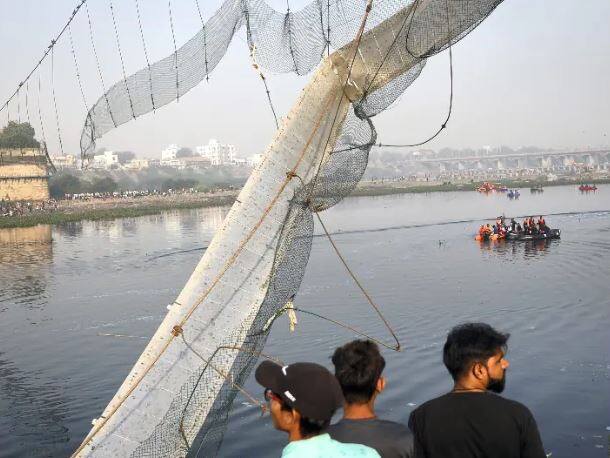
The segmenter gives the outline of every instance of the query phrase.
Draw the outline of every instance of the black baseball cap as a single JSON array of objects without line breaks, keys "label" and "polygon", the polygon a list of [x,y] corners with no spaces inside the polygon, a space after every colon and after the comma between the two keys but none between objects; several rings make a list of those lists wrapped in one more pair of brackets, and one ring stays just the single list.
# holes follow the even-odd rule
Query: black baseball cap
[{"label": "black baseball cap", "polygon": [[286,405],[298,411],[303,417],[323,421],[330,420],[337,409],[342,406],[344,400],[341,388],[335,376],[324,367],[315,363],[301,362],[283,366],[267,360],[261,363],[256,370],[255,375],[256,381],[265,388],[269,389],[282,398]]}]

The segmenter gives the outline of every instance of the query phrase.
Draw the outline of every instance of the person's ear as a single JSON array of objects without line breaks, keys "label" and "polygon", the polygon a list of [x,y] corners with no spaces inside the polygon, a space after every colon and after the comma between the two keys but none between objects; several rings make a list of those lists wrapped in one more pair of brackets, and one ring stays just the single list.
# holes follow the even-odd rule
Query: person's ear
[{"label": "person's ear", "polygon": [[383,392],[386,386],[386,381],[385,377],[381,376],[380,376],[377,381],[376,386],[376,391],[379,393]]},{"label": "person's ear", "polygon": [[293,409],[290,411],[286,413],[289,414],[289,421],[291,426],[297,425],[295,426],[300,427],[300,420],[301,416],[299,412],[297,410]]},{"label": "person's ear", "polygon": [[475,362],[472,366],[471,370],[473,375],[476,379],[481,380],[485,379],[487,375],[487,369],[483,364],[479,362]]}]

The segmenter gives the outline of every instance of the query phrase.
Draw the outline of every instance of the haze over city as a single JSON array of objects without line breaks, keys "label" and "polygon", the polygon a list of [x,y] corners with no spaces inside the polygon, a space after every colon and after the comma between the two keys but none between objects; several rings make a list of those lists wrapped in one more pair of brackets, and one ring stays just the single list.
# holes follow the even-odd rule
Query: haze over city
[{"label": "haze over city", "polygon": [[[564,0],[554,2],[514,0],[505,2],[465,40],[454,45],[454,110],[447,129],[428,146],[433,149],[508,145],[514,148],[530,145],[546,148],[581,148],[607,146],[609,142],[610,98],[608,45],[610,34],[606,19],[610,14],[610,4],[603,0],[576,3]],[[211,137],[236,146],[238,155],[244,157],[261,152],[273,136],[275,125],[261,81],[251,66],[243,29],[233,41],[225,58],[211,75],[209,83],[201,83],[180,100],[111,131],[98,142],[98,147],[116,150],[131,150],[141,157],[160,157],[160,151],[172,143],[193,148],[206,144]],[[23,0],[4,10],[3,26],[0,33],[5,63],[0,78],[2,103],[32,67],[74,7],[72,0],[49,2]],[[427,137],[439,127],[447,112],[449,89],[448,56],[445,52],[430,59],[421,75],[402,97],[400,102],[374,119],[380,141],[387,143],[412,143]],[[85,113],[80,97],[68,39],[63,39],[55,50],[55,85],[65,154],[79,154],[78,143]],[[108,5],[104,2],[91,2],[90,8],[97,39],[96,44],[107,88],[122,78]],[[156,0],[142,3],[143,26],[151,62],[164,57],[174,51],[167,16],[167,2]],[[145,66],[134,6],[117,2],[115,7],[127,75]],[[102,95],[85,19],[83,14],[71,27],[87,100],[90,104]],[[308,77],[267,74],[272,98],[280,117],[288,111]],[[178,47],[195,34],[201,24],[192,2],[173,2],[173,17]],[[47,61],[41,69],[43,118],[50,150],[53,155],[61,154],[57,137],[50,89],[50,67]],[[14,102],[10,106],[11,117],[24,116],[25,97],[22,90],[19,107]],[[203,15],[208,18],[221,3],[216,1],[203,4]],[[272,5],[279,10],[285,9],[285,2],[273,0]],[[309,2],[303,0],[290,5],[296,10]],[[16,35],[20,37],[18,46],[10,45]],[[33,124],[39,134],[40,128],[36,119]],[[3,112],[0,124],[7,122]],[[22,35],[21,30],[36,30]]]}]

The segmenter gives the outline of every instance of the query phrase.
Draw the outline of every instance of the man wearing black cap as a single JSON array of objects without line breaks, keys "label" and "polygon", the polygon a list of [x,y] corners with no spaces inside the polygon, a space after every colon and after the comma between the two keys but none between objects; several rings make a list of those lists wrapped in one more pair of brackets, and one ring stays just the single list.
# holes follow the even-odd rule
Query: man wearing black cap
[{"label": "man wearing black cap", "polygon": [[281,366],[270,361],[264,361],[258,367],[255,373],[255,380],[265,388],[265,398],[269,401],[272,420],[275,428],[289,434],[289,443],[283,450],[282,457],[297,458],[333,458],[338,457],[379,458],[379,454],[374,449],[358,444],[346,444],[333,440],[325,432],[335,411],[343,405],[343,397],[339,383],[333,375],[323,366],[313,363],[296,363],[286,366]]}]

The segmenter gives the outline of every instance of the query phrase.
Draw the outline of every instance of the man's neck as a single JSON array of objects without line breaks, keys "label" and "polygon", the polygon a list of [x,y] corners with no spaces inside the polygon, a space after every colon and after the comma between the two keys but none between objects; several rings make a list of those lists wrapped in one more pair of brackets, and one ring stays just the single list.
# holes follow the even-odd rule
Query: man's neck
[{"label": "man's neck", "polygon": [[344,404],[344,413],[343,418],[345,419],[356,420],[369,419],[377,417],[376,416],[374,411],[373,402],[369,401],[369,402],[362,404]]},{"label": "man's neck", "polygon": [[459,380],[455,382],[453,389],[454,392],[482,392],[486,391],[486,387],[477,380],[473,381],[474,380]]}]

